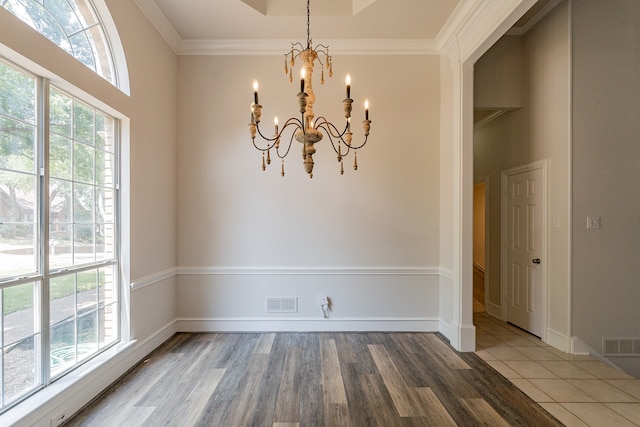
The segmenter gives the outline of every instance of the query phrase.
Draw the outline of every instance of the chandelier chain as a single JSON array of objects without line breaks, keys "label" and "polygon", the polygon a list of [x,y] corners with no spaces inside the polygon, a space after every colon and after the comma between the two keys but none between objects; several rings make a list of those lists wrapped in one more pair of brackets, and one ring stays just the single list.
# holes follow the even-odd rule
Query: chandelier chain
[{"label": "chandelier chain", "polygon": [[310,27],[310,0],[307,0],[307,49],[310,49],[311,47]]}]

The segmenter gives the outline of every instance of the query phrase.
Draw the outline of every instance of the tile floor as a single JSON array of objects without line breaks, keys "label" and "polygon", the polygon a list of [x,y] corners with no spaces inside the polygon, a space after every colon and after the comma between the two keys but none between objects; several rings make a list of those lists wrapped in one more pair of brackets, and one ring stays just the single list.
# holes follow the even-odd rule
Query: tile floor
[{"label": "tile floor", "polygon": [[604,363],[587,356],[575,356],[564,353],[544,343],[539,339],[509,324],[500,321],[482,312],[478,312],[473,314],[476,331],[477,354],[497,371],[537,402],[566,426],[618,426],[640,426],[640,379],[635,379],[627,374]]}]

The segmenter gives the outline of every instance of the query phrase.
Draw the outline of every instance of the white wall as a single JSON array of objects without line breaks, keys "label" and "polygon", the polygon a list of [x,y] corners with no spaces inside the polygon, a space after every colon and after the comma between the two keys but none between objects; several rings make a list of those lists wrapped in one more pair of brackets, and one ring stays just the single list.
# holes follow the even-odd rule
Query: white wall
[{"label": "white wall", "polygon": [[[640,132],[640,82],[637,71],[640,66],[640,58],[637,53],[640,42],[637,19],[640,14],[640,3],[634,0],[619,0],[603,2],[591,0],[573,1],[573,204],[573,314],[572,319],[574,335],[594,349],[600,351],[602,337],[640,337],[640,295],[639,290],[640,264],[637,257],[640,252],[640,233],[637,228],[640,215],[640,200],[635,189],[640,178],[640,146],[638,136]],[[636,376],[640,376],[640,359],[619,357],[611,360]],[[597,216],[601,218],[601,229],[586,229],[586,216]]]},{"label": "white wall", "polygon": [[[479,106],[486,108],[511,108],[518,105],[516,100],[521,98],[523,107],[502,116],[476,130],[474,134],[474,175],[479,176],[490,175],[490,236],[489,266],[490,272],[489,295],[489,309],[498,314],[497,310],[501,304],[500,281],[501,232],[500,221],[501,192],[500,172],[511,167],[549,158],[548,250],[547,269],[548,298],[547,303],[547,328],[544,339],[565,351],[569,351],[569,303],[570,159],[570,144],[569,125],[570,121],[569,66],[570,55],[569,40],[569,19],[567,2],[562,2],[518,41],[515,36],[505,36],[476,65],[476,94],[482,94]],[[522,88],[505,85],[503,81],[522,82]],[[513,97],[498,93],[501,91],[514,91],[517,96]]]},{"label": "white wall", "polygon": [[[281,124],[290,116],[298,117],[297,99],[298,81],[290,84],[285,76],[281,57],[180,56],[179,87],[178,205],[178,249],[179,277],[178,294],[180,319],[201,322],[201,328],[238,329],[221,321],[272,318],[264,313],[265,296],[299,296],[300,312],[279,317],[287,329],[303,328],[299,319],[320,320],[319,296],[326,294],[333,299],[332,321],[339,322],[342,328],[361,328],[355,324],[365,318],[380,327],[396,318],[425,321],[420,329],[429,328],[438,313],[439,62],[438,56],[335,56],[334,77],[319,85],[319,70],[315,70],[316,116],[324,115],[333,122],[343,123],[344,75],[349,72],[352,78],[354,144],[362,138],[363,99],[370,98],[371,133],[368,144],[358,152],[359,170],[352,170],[353,156],[345,158],[345,174],[340,176],[336,156],[326,138],[316,145],[314,177],[310,180],[303,170],[299,144],[294,139],[290,154],[285,161],[286,176],[280,177],[280,160],[272,153],[273,164],[263,173],[260,153],[252,147],[248,130],[253,78],[259,79],[264,132],[273,134],[273,116],[278,114]],[[255,330],[266,326],[258,320],[249,326]]]}]

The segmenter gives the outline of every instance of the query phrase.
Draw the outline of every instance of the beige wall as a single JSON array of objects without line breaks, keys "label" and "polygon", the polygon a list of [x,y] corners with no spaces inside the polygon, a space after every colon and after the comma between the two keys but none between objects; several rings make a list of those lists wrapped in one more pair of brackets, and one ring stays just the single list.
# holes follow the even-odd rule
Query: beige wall
[{"label": "beige wall", "polygon": [[[316,113],[340,124],[343,120],[344,76],[348,71],[352,77],[354,145],[362,139],[363,99],[370,98],[371,133],[368,144],[358,152],[358,171],[352,170],[353,156],[345,158],[345,175],[339,175],[339,165],[327,137],[316,145],[314,177],[309,179],[302,166],[299,143],[295,141],[285,162],[286,176],[280,177],[281,161],[272,153],[273,164],[263,173],[260,154],[251,144],[248,128],[253,78],[259,79],[264,133],[273,134],[273,115],[278,115],[281,124],[289,117],[298,115],[297,101],[298,83],[290,84],[282,69],[282,58],[269,56],[180,56],[179,82],[178,211],[178,263],[181,268],[198,269],[203,274],[179,276],[179,317],[215,320],[222,317],[238,320],[263,317],[265,296],[299,296],[299,314],[288,316],[291,321],[304,317],[319,319],[319,299],[324,293],[333,298],[333,317],[345,322],[362,317],[383,321],[392,317],[438,318],[438,280],[439,94],[439,56],[417,56],[334,56],[334,77],[319,85],[319,75],[315,75]],[[369,286],[363,286],[358,270],[368,270]],[[210,303],[205,307],[187,303],[196,300]],[[242,295],[232,291],[243,285]],[[233,269],[233,276],[220,272]],[[274,268],[283,274],[270,274]]]},{"label": "beige wall", "polygon": [[[489,288],[489,310],[498,316],[501,303],[500,272],[501,240],[500,236],[501,172],[509,168],[544,159],[549,159],[548,250],[547,269],[548,275],[547,322],[546,340],[564,350],[569,350],[569,336],[568,314],[569,306],[569,206],[570,195],[569,126],[569,57],[568,6],[564,1],[519,40],[506,35],[476,65],[476,94],[514,90],[523,101],[523,108],[508,113],[474,131],[474,176],[490,176],[490,211]],[[492,97],[485,95],[480,100],[482,108],[497,108],[512,107],[518,103],[511,97],[494,93]],[[504,84],[504,80],[512,82],[523,81],[521,90]],[[505,102],[510,105],[501,105],[497,102]]]},{"label": "beige wall", "polygon": [[[573,1],[573,159],[573,312],[572,321],[574,335],[599,352],[602,338],[640,337],[640,293],[639,289],[640,265],[637,258],[640,251],[640,200],[635,189],[640,179],[640,121],[638,117],[640,110],[640,80],[637,72],[640,67],[640,58],[637,54],[640,41],[637,18],[640,14],[640,2],[632,0],[619,0],[603,2],[595,0]],[[618,357],[611,360],[636,376],[640,376],[640,360],[636,357]],[[597,216],[601,218],[601,229],[586,229],[586,216]]]},{"label": "beige wall", "polygon": [[486,242],[485,237],[485,222],[486,218],[485,211],[485,206],[486,186],[484,182],[474,184],[474,194],[473,198],[474,202],[473,209],[474,207],[473,248],[473,264],[485,268],[485,246]]}]

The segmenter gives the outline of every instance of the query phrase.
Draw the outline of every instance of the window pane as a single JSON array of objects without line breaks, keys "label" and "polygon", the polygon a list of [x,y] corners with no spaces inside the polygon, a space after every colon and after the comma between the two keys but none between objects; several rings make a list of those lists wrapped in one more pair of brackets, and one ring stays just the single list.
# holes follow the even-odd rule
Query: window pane
[{"label": "window pane", "polygon": [[95,192],[95,187],[89,185],[79,184],[74,184],[74,221],[77,223],[94,223],[94,218]]},{"label": "window pane", "polygon": [[68,179],[72,179],[72,166],[71,139],[53,133],[50,138],[50,156],[49,160],[50,176],[59,178]]},{"label": "window pane", "polygon": [[73,160],[74,180],[76,181],[93,184],[94,182],[94,154],[95,150],[91,147],[79,142],[74,142],[74,156]]},{"label": "window pane", "polygon": [[115,243],[114,226],[108,224],[96,225],[96,261],[114,259],[115,255]]},{"label": "window pane", "polygon": [[30,336],[36,332],[35,317],[34,312],[36,287],[35,283],[27,283],[3,289],[3,314],[4,318],[3,331],[3,341],[5,345],[11,344]]},{"label": "window pane", "polygon": [[36,337],[29,337],[24,340],[10,346],[4,348],[3,355],[4,393],[5,405],[9,404],[28,393],[39,385],[36,358],[38,354]]},{"label": "window pane", "polygon": [[[34,173],[35,167],[35,129],[33,126],[14,120],[0,116],[0,168],[30,173]],[[2,89],[0,82],[0,92]]]},{"label": "window pane", "polygon": [[50,112],[50,132],[64,136],[71,137],[72,111],[72,101],[70,97],[52,88],[50,92],[50,100],[49,104]]},{"label": "window pane", "polygon": [[118,301],[117,284],[115,276],[115,266],[108,266],[110,267],[105,267],[98,270],[99,278],[99,302],[102,306],[111,304]]},{"label": "window pane", "polygon": [[77,291],[76,301],[77,307],[77,312],[79,315],[91,310],[95,310],[97,308],[98,300],[98,279],[96,270],[92,270],[79,273],[76,275]]},{"label": "window pane", "polygon": [[35,232],[37,221],[35,188],[36,190],[35,177],[31,175],[0,170],[0,277],[12,277],[18,275],[37,271],[37,255],[35,249],[37,241]]},{"label": "window pane", "polygon": [[74,225],[74,265],[81,265],[87,263],[95,262],[94,239],[94,224],[89,224],[87,225]]},{"label": "window pane", "polygon": [[72,212],[72,183],[67,181],[60,180],[53,178],[50,181],[49,238],[49,268],[59,268],[73,265],[72,255],[73,243],[72,225],[73,221]]},{"label": "window pane", "polygon": [[86,105],[76,102],[74,104],[74,139],[77,141],[83,142],[90,145],[94,145],[94,110]]},{"label": "window pane", "polygon": [[75,364],[75,316],[70,319],[54,325],[50,329],[50,364],[52,376],[60,373]]},{"label": "window pane", "polygon": [[86,358],[98,350],[98,311],[95,310],[83,315],[78,318],[78,361]]},{"label": "window pane", "polygon": [[96,70],[96,62],[94,56],[94,51],[91,42],[87,33],[83,31],[70,36],[69,40],[72,46],[75,58],[84,64],[92,70]]},{"label": "window pane", "polygon": [[116,84],[111,50],[103,29],[91,2],[84,0],[1,0],[0,5],[71,55],[94,71],[99,75],[114,84]]},{"label": "window pane", "polygon": [[35,124],[36,112],[36,87],[34,78],[7,65],[0,61],[0,114],[29,124]]},{"label": "window pane", "polygon": [[57,45],[66,51],[72,53],[71,49],[63,29],[58,23],[53,15],[50,14],[42,5],[35,1],[20,2],[13,0],[9,0],[5,7],[28,24]]},{"label": "window pane", "polygon": [[52,278],[50,281],[49,293],[50,297],[50,325],[55,325],[69,320],[74,318],[76,305],[75,298],[76,294],[75,285],[75,274],[68,275]]},{"label": "window pane", "polygon": [[64,267],[68,267],[73,265],[73,239],[72,224],[50,224],[49,258],[49,269],[58,269]]},{"label": "window pane", "polygon": [[99,113],[96,113],[96,141],[95,143],[96,147],[104,150],[110,153],[114,153],[114,120],[111,118]]},{"label": "window pane", "polygon": [[36,366],[37,349],[40,337],[35,310],[36,293],[39,288],[37,282],[33,282],[6,288],[2,290],[2,355],[3,361],[2,365],[3,373],[5,404],[15,400],[30,391],[40,383],[39,376]]},{"label": "window pane", "polygon": [[75,274],[71,274],[51,279],[49,291],[50,298],[50,362],[53,374],[56,374],[75,363],[75,331],[76,303]]},{"label": "window pane", "polygon": [[108,223],[113,224],[115,220],[115,191],[111,189],[99,188],[99,186],[96,190],[97,201],[96,222],[99,223]]},{"label": "window pane", "polygon": [[46,8],[56,20],[66,34],[72,34],[83,29],[76,17],[75,12],[66,0],[47,0],[45,3]]},{"label": "window pane", "polygon": [[72,182],[51,178],[50,183],[49,201],[50,203],[50,222],[55,224],[60,223],[72,223],[72,201],[73,197],[72,188]]},{"label": "window pane", "polygon": [[99,345],[101,349],[116,341],[119,336],[118,332],[119,328],[117,304],[111,304],[99,310]]}]

